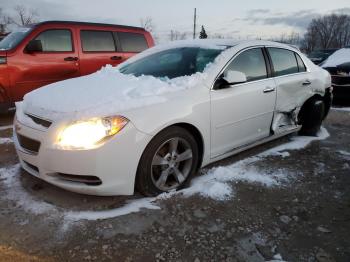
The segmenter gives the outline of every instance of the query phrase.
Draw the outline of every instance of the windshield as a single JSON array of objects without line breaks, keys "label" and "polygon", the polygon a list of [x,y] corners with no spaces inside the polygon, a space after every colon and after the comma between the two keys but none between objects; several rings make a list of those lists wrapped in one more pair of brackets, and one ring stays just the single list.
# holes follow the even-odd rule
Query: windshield
[{"label": "windshield", "polygon": [[0,50],[9,50],[17,46],[31,30],[33,28],[27,27],[20,27],[12,32],[8,35],[2,40],[0,42]]},{"label": "windshield", "polygon": [[171,49],[159,52],[145,57],[130,63],[128,63],[120,68],[120,72],[126,74],[131,74],[136,76],[149,75],[160,78],[168,78],[170,79],[182,76],[189,76],[198,72],[203,72],[206,66],[214,60],[223,50],[221,49],[207,49],[196,47],[185,47],[181,48]]}]

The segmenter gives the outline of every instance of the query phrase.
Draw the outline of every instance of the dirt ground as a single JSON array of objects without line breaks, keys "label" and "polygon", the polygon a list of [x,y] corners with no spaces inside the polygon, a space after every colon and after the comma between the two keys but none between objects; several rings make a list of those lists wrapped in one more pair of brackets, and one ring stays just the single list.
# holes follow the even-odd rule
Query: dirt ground
[{"label": "dirt ground", "polygon": [[[298,150],[289,150],[287,155],[269,155],[253,163],[258,169],[288,173],[292,179],[278,186],[269,187],[256,182],[234,181],[230,183],[234,193],[229,199],[221,200],[204,197],[197,194],[186,197],[179,194],[163,199],[154,200],[158,209],[144,209],[123,215],[123,206],[131,201],[144,200],[138,193],[131,197],[96,197],[80,195],[68,192],[45,183],[20,170],[13,145],[6,137],[11,137],[11,129],[0,128],[0,220],[0,261],[179,261],[320,261],[350,261],[350,112],[333,109],[324,124],[330,135],[327,139],[314,141],[306,147]],[[266,150],[288,142],[293,138],[289,137],[278,140],[216,163],[214,166],[227,166],[260,153]],[[100,214],[109,215],[108,210],[113,210],[114,217],[106,219],[69,219],[71,212],[90,211],[89,215]],[[0,126],[11,125],[12,116],[0,117]]]}]

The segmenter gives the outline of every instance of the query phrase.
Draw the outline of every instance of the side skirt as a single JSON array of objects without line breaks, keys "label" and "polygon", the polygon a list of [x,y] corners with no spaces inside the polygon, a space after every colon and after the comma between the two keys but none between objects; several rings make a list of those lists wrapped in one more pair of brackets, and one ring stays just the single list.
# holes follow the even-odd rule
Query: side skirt
[{"label": "side skirt", "polygon": [[211,158],[211,160],[209,164],[237,154],[241,152],[252,148],[257,146],[271,141],[282,137],[292,133],[297,132],[301,129],[301,126],[298,126],[284,131],[280,133],[272,135],[260,140],[235,148],[221,155]]}]

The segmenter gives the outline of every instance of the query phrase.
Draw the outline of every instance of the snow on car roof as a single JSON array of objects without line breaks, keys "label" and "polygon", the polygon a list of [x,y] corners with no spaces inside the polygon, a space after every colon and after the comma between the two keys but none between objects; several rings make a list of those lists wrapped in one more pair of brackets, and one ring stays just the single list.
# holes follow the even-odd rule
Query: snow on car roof
[{"label": "snow on car roof", "polygon": [[335,52],[324,61],[322,65],[323,68],[331,67],[335,67],[341,64],[345,63],[350,62],[350,48],[343,48]]}]

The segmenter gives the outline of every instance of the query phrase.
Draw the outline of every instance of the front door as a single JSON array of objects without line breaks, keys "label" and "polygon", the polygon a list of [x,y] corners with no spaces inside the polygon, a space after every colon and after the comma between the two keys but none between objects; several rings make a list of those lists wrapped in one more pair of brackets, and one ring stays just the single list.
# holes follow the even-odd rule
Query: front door
[{"label": "front door", "polygon": [[224,89],[212,90],[211,93],[211,157],[214,158],[223,154],[227,153],[237,147],[242,146],[259,139],[269,136],[270,130],[276,99],[276,87],[273,79],[268,78],[266,62],[261,48],[254,48],[242,52],[236,56],[225,70],[238,71],[245,74],[247,78],[247,82],[234,85]]},{"label": "front door", "polygon": [[51,29],[40,32],[34,39],[41,41],[43,50],[40,52],[28,53],[24,50],[22,56],[14,56],[10,58],[9,64],[16,73],[11,75],[11,84],[13,87],[12,98],[14,101],[18,101],[22,99],[24,95],[32,90],[51,83],[71,78],[80,76],[78,52],[74,47],[73,32],[69,29],[62,28],[58,29]]}]

